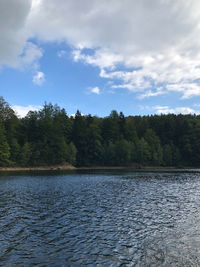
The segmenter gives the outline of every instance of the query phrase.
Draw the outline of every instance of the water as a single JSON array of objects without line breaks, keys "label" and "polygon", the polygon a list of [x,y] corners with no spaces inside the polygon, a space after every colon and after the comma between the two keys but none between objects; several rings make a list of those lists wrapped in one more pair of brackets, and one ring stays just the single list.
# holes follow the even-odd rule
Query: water
[{"label": "water", "polygon": [[0,266],[200,266],[200,173],[196,172],[190,173],[149,173],[102,172],[98,173],[82,174],[75,173],[48,175],[40,175],[0,176]]}]

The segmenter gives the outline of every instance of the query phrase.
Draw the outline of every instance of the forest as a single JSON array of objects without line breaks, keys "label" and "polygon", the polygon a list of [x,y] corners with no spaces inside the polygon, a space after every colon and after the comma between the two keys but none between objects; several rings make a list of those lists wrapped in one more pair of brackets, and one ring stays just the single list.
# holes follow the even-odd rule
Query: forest
[{"label": "forest", "polygon": [[172,114],[164,115],[138,116],[131,116],[125,117],[123,113],[112,110],[109,116],[103,118],[89,115],[82,115],[80,111],[76,112],[75,116],[68,116],[65,110],[56,105],[49,103],[45,103],[42,109],[38,111],[31,111],[23,118],[19,118],[3,97],[0,97],[0,167],[7,166],[20,166],[24,167],[31,166],[47,166],[65,163],[69,163],[77,167],[84,166],[132,166],[136,165],[141,166],[171,166],[178,167],[188,166],[200,167],[200,115],[178,115]]}]

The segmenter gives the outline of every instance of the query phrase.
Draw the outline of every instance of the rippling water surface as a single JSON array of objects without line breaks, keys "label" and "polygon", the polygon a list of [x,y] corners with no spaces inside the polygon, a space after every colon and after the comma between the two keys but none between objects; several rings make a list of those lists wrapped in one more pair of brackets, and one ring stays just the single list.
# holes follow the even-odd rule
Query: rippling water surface
[{"label": "rippling water surface", "polygon": [[122,173],[102,172],[101,173],[79,174],[32,175],[10,176],[0,176],[0,266],[200,266],[200,176],[199,172],[187,173]]}]

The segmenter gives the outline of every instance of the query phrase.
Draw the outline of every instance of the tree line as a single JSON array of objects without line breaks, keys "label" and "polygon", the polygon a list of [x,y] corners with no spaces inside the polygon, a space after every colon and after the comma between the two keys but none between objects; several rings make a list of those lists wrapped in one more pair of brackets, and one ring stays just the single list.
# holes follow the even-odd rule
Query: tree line
[{"label": "tree line", "polygon": [[38,166],[62,164],[67,162],[76,166],[130,166],[135,164],[153,166],[200,166],[200,116],[194,115],[177,115],[173,114],[163,115],[139,116],[131,116],[125,117],[123,113],[113,110],[110,115],[104,118],[89,115],[83,116],[79,111],[73,116],[68,116],[65,110],[60,108],[59,106],[45,103],[42,109],[38,111],[31,111],[23,118],[19,118],[3,97],[0,97],[0,166]]}]

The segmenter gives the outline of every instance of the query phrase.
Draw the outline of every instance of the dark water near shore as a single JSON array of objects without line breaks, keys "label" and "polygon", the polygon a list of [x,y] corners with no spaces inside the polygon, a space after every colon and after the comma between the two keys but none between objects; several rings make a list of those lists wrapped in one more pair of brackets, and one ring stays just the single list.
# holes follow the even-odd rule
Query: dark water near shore
[{"label": "dark water near shore", "polygon": [[12,176],[0,176],[0,266],[200,266],[200,173],[196,172],[190,173],[161,173],[99,172],[101,173],[81,174],[30,175]]}]

